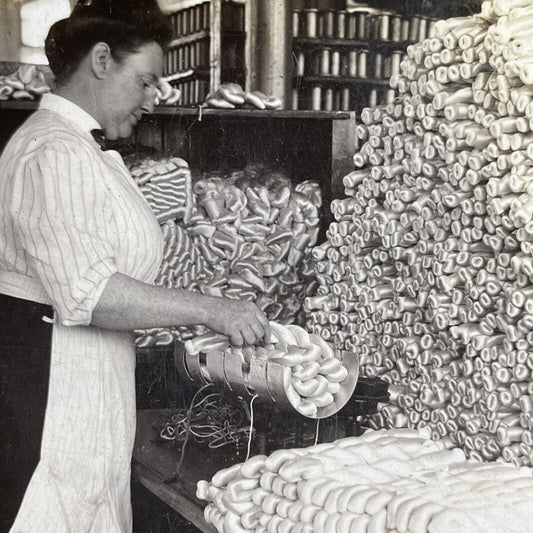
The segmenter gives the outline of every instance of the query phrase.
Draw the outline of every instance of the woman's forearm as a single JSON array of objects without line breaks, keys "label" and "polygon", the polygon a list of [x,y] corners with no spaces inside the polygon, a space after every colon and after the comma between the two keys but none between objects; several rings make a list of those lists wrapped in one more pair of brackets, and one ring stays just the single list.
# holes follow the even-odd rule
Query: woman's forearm
[{"label": "woman's forearm", "polygon": [[179,325],[204,324],[207,317],[202,314],[203,305],[199,305],[203,295],[178,289],[168,289],[148,284],[119,273],[111,277],[93,312],[92,325],[108,329],[123,330],[129,330]]},{"label": "woman's forearm", "polygon": [[181,289],[168,289],[144,283],[122,274],[116,272],[109,281],[93,311],[92,325],[106,329],[119,330],[131,330],[155,327],[167,327],[200,324],[231,337],[233,343],[239,345],[244,343],[252,344],[262,340],[269,341],[269,325],[265,316],[253,303],[209,296]]}]

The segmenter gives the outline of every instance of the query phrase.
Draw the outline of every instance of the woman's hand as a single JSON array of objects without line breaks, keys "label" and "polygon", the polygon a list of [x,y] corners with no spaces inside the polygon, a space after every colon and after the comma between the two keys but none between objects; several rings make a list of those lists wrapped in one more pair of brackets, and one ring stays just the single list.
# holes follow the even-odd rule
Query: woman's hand
[{"label": "woman's hand", "polygon": [[269,321],[261,310],[253,302],[220,298],[215,298],[215,304],[204,310],[206,313],[207,318],[204,325],[211,329],[228,336],[233,346],[252,345],[260,343],[268,344],[270,341],[270,328]]},{"label": "woman's hand", "polygon": [[191,326],[201,324],[230,338],[232,344],[236,346],[270,343],[270,325],[264,313],[252,302],[210,296],[183,289],[169,289],[144,283],[116,272],[108,281],[92,315],[92,325],[106,329],[119,330],[130,330],[160,327]]}]

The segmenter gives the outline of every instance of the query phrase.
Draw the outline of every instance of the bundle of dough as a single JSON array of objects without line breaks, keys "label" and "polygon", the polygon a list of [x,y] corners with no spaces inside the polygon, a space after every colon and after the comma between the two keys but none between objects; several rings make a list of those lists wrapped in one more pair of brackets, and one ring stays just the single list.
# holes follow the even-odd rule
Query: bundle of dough
[{"label": "bundle of dough", "polygon": [[[251,165],[242,171],[225,174],[219,172],[201,174],[191,186],[191,175],[187,164],[179,158],[161,160],[145,159],[130,165],[134,177],[163,227],[165,242],[164,257],[156,284],[170,288],[178,287],[201,291],[206,294],[254,301],[271,320],[293,323],[298,321],[303,299],[314,290],[313,272],[309,267],[310,254],[317,241],[319,229],[320,188],[316,181],[308,180],[293,185],[287,175],[260,165]],[[137,342],[142,346],[172,342],[174,338],[184,339],[205,332],[205,328],[178,328],[172,330],[172,335],[160,334],[157,329],[141,332]]]},{"label": "bundle of dough", "polygon": [[165,105],[169,106],[178,104],[179,100],[181,96],[181,91],[175,87],[174,87],[165,79],[161,79],[159,83],[157,88],[155,104],[158,105]]},{"label": "bundle of dough", "polygon": [[[204,353],[209,357],[209,351],[220,351],[220,357],[231,354],[241,356],[242,372],[244,382],[238,385],[245,385],[250,389],[254,385],[248,377],[251,368],[255,368],[254,362],[261,359],[266,366],[266,372],[262,373],[262,390],[256,391],[260,396],[264,390],[267,400],[283,395],[297,412],[305,416],[313,418],[317,416],[320,408],[326,408],[335,402],[342,385],[348,376],[348,370],[337,352],[327,343],[315,335],[309,333],[297,325],[282,325],[271,321],[272,343],[259,347],[252,346],[241,348],[230,346],[229,341],[226,337],[210,332],[185,342],[185,349],[189,355],[194,356]],[[271,377],[269,370],[271,363],[283,366],[283,382],[278,382],[276,377]],[[202,373],[208,381],[212,381],[209,375],[209,369],[205,367]],[[230,382],[226,384],[231,388],[235,384]],[[278,391],[275,387],[283,387],[283,391]]]},{"label": "bundle of dough", "polygon": [[11,99],[18,100],[33,100],[45,93],[50,92],[51,88],[46,80],[43,72],[34,65],[24,64],[17,68],[14,72],[7,76],[0,76],[0,100],[7,100]]},{"label": "bundle of dough", "polygon": [[533,510],[530,500],[533,493],[533,476],[530,470],[506,464],[487,464],[467,460],[460,449],[446,449],[442,443],[429,440],[429,432],[407,430],[368,431],[360,437],[351,437],[303,449],[277,450],[268,457],[260,455],[215,473],[210,482],[198,481],[196,497],[209,501],[204,513],[207,521],[213,524],[220,533],[264,532],[305,533],[523,533],[531,530]]},{"label": "bundle of dough", "polygon": [[263,110],[273,110],[281,107],[282,101],[276,97],[266,95],[260,91],[255,91],[247,92],[243,90],[241,86],[235,83],[226,83],[221,85],[218,89],[207,96],[204,105],[214,108],[225,109],[233,109],[243,107],[248,107]]},{"label": "bundle of dough", "polygon": [[156,160],[149,158],[133,163],[129,169],[135,181],[154,212],[158,221],[162,224],[168,220],[182,220],[187,224],[192,216],[193,204],[191,173],[187,161],[177,157]]},{"label": "bundle of dough", "polygon": [[[472,458],[488,460],[502,458],[517,465],[533,464],[533,387],[531,383],[533,364],[533,251],[532,148],[533,89],[523,81],[524,72],[510,70],[509,46],[519,39],[526,46],[520,26],[530,20],[523,14],[533,8],[531,0],[483,2],[481,15],[438,21],[430,38],[408,48],[408,57],[401,63],[401,74],[390,80],[400,95],[391,105],[363,110],[357,131],[362,147],[354,156],[355,170],[343,178],[347,197],[331,203],[336,221],[328,228],[328,242],[314,250],[319,293],[305,302],[309,315],[308,329],[359,355],[362,376],[379,376],[390,383],[391,403],[372,419],[373,427],[431,428],[433,438],[447,438]],[[526,65],[523,56],[513,64]]]}]

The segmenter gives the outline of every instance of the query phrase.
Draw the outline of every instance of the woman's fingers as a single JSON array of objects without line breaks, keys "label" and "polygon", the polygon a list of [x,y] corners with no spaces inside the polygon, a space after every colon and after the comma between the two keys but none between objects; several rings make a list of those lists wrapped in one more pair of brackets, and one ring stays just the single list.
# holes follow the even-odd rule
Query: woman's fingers
[{"label": "woman's fingers", "polygon": [[270,324],[266,316],[258,308],[258,312],[256,315],[259,322],[262,328],[262,335],[260,335],[260,339],[261,337],[266,345],[270,343]]},{"label": "woman's fingers", "polygon": [[264,339],[265,335],[265,333],[263,325],[257,320],[257,321],[251,324],[250,328],[254,335],[254,339],[253,344],[256,344]]},{"label": "woman's fingers", "polygon": [[254,330],[251,326],[244,326],[241,331],[245,344],[250,345],[250,346],[256,344],[258,338],[260,338],[261,337],[257,336]]},{"label": "woman's fingers", "polygon": [[231,334],[231,342],[233,346],[241,346],[245,343],[244,342],[243,336],[240,331],[237,331]]}]

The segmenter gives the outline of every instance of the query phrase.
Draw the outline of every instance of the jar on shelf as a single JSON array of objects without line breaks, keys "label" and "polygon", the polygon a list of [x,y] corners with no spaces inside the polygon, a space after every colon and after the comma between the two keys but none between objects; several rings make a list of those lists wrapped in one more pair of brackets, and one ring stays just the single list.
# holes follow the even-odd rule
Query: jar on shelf
[{"label": "jar on shelf", "polygon": [[347,65],[348,69],[347,70],[348,74],[346,74],[350,77],[355,78],[357,77],[358,54],[357,50],[350,50],[347,55]]},{"label": "jar on shelf", "polygon": [[323,105],[322,109],[326,110],[327,111],[332,111],[333,109],[334,89],[331,87],[327,87],[323,90],[324,96],[323,101]]},{"label": "jar on shelf", "polygon": [[383,12],[377,15],[377,22],[376,40],[385,41],[389,41],[391,32],[391,19],[393,14],[389,12]]},{"label": "jar on shelf", "polygon": [[321,12],[321,23],[318,23],[322,30],[321,36],[327,38],[335,38],[336,18],[336,10],[329,9]]},{"label": "jar on shelf", "polygon": [[341,10],[337,11],[336,18],[335,34],[334,36],[339,39],[345,39],[347,36],[346,28],[347,20],[347,15],[348,15],[346,11]]},{"label": "jar on shelf", "polygon": [[390,75],[396,75],[400,73],[400,64],[402,59],[403,53],[402,51],[398,50],[397,51],[393,51],[391,55],[391,65],[390,69],[391,73]]},{"label": "jar on shelf", "polygon": [[401,41],[408,41],[410,36],[410,28],[411,24],[410,17],[405,15],[402,19],[401,34]]},{"label": "jar on shelf", "polygon": [[367,70],[368,54],[369,54],[368,50],[360,50],[358,54],[357,70],[357,74],[359,78],[363,79],[367,78]]},{"label": "jar on shelf", "polygon": [[382,78],[387,79],[391,78],[392,70],[391,66],[392,64],[392,56],[390,55],[385,55],[383,56],[382,67]]},{"label": "jar on shelf", "polygon": [[368,11],[358,11],[356,17],[357,15],[357,20],[356,39],[361,40],[366,40],[368,35],[367,30],[367,21],[369,13]]},{"label": "jar on shelf", "polygon": [[332,48],[324,48],[319,51],[318,58],[318,64],[317,73],[322,76],[330,75],[331,71],[331,58]]},{"label": "jar on shelf", "polygon": [[390,37],[392,41],[396,42],[400,42],[402,39],[402,16],[398,14],[393,14],[391,17],[391,32]]},{"label": "jar on shelf", "polygon": [[377,52],[374,56],[374,78],[379,79],[383,78],[383,54]]},{"label": "jar on shelf", "polygon": [[315,111],[319,111],[322,110],[322,91],[323,89],[321,85],[316,85],[312,87],[311,92],[311,109]]},{"label": "jar on shelf", "polygon": [[292,36],[295,37],[299,37],[301,34],[301,28],[300,28],[302,20],[301,13],[299,10],[294,10],[292,13]]},{"label": "jar on shelf", "polygon": [[412,15],[410,19],[409,32],[409,40],[412,41],[418,41],[419,37],[420,23],[421,18],[417,15]]},{"label": "jar on shelf", "polygon": [[374,89],[371,89],[369,96],[369,107],[373,107],[377,106],[378,102],[378,93],[377,89],[373,88]]},{"label": "jar on shelf", "polygon": [[356,12],[349,12],[346,16],[346,38],[354,40],[358,38],[357,27],[358,29],[358,20]]},{"label": "jar on shelf", "polygon": [[351,109],[350,96],[350,91],[349,87],[343,87],[341,90],[341,108],[339,108],[343,111],[347,111]]},{"label": "jar on shelf", "polygon": [[341,54],[339,50],[334,49],[331,51],[330,62],[330,75],[335,76],[339,76],[341,73]]},{"label": "jar on shelf", "polygon": [[306,66],[305,53],[301,50],[296,53],[296,60],[295,58],[296,64],[296,75],[299,76],[304,76],[305,74]]},{"label": "jar on shelf", "polygon": [[299,108],[299,101],[301,92],[297,88],[293,88],[291,94],[291,109],[294,110],[298,110]]},{"label": "jar on shelf", "polygon": [[311,9],[306,9],[302,12],[305,14],[305,37],[311,38],[315,38],[319,36],[318,29],[318,19],[319,13],[318,9],[309,8]]},{"label": "jar on shelf", "polygon": [[427,26],[428,20],[426,17],[422,16],[421,18],[420,16],[419,27],[418,36],[417,41],[422,41],[426,39],[427,35]]}]

